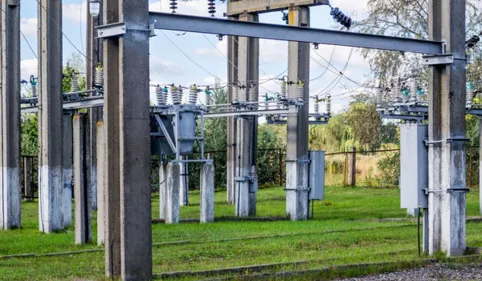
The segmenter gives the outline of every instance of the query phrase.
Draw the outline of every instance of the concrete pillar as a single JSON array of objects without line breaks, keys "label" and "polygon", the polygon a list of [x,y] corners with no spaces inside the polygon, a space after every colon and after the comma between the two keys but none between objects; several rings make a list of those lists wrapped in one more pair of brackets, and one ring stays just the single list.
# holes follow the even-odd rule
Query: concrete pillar
[{"label": "concrete pillar", "polygon": [[165,206],[165,220],[166,224],[173,224],[179,222],[180,212],[179,202],[180,180],[180,167],[178,163],[174,163],[170,162],[167,166],[167,177],[165,195],[165,200],[164,198]]},{"label": "concrete pillar", "polygon": [[92,217],[92,206],[90,201],[91,197],[88,182],[87,172],[88,164],[88,139],[89,131],[88,118],[86,114],[80,113],[82,114],[75,114],[73,118],[73,124],[74,146],[73,152],[74,160],[74,181],[75,203],[75,244],[85,244],[91,241],[92,237],[91,221]]},{"label": "concrete pillar", "polygon": [[104,244],[105,240],[105,200],[104,196],[106,187],[105,184],[106,152],[105,154],[106,148],[106,138],[104,122],[103,121],[99,121],[96,126],[97,148],[97,173],[97,214],[97,243],[99,246]]},{"label": "concrete pillar", "polygon": [[161,161],[159,169],[159,207],[160,219],[165,219],[166,209],[167,184],[167,176],[168,178],[167,169],[167,164]]},{"label": "concrete pillar", "polygon": [[26,201],[33,201],[33,197],[34,197],[32,190],[31,179],[31,158],[29,157],[24,157],[23,160],[23,170],[24,190],[24,194]]},{"label": "concrete pillar", "polygon": [[[235,192],[236,163],[236,123],[236,117],[228,117],[227,122],[227,146],[227,202],[233,204],[234,204]],[[227,42],[228,46],[228,54],[227,52],[228,60],[227,64],[228,70],[228,104],[233,102],[234,83],[238,81],[238,42],[239,38],[236,36],[228,36]],[[237,19],[237,17],[229,17],[229,19]],[[228,10],[230,5],[230,1],[228,1]]]},{"label": "concrete pillar", "polygon": [[[184,163],[180,163],[180,197],[179,195],[180,201],[180,206],[188,206],[189,204],[189,179],[188,164],[189,163],[185,162]],[[181,156],[182,161],[183,160],[189,159],[185,156]]]},{"label": "concrete pillar", "polygon": [[62,96],[62,33],[58,26],[62,21],[62,1],[50,0],[40,0],[38,10],[38,21],[40,26],[39,35],[39,80],[39,147],[39,229],[43,232],[50,233],[63,228],[63,219],[62,204],[63,200],[62,167],[62,123],[63,119]]},{"label": "concrete pillar", "polygon": [[[96,27],[102,24],[103,18],[100,16],[94,18],[90,14],[89,9],[86,9],[87,25],[86,33],[87,31],[87,57],[90,58],[86,60],[86,72],[87,70],[86,81],[87,89],[89,90],[93,89],[95,70],[96,66],[103,61],[103,53],[101,49],[101,43],[102,39],[97,38],[97,36],[94,36]],[[97,139],[96,134],[97,128],[96,130],[97,123],[102,117],[102,107],[88,109],[88,113],[90,125],[90,139],[89,148],[90,152],[89,171],[89,183],[92,196],[91,200],[93,209],[96,210],[98,205],[97,186],[97,147],[96,143]],[[100,14],[102,14],[102,8],[101,6]],[[93,93],[94,97],[98,93]]]},{"label": "concrete pillar", "polygon": [[63,200],[62,204],[63,214],[63,222],[65,228],[69,227],[72,223],[72,192],[73,194],[72,185],[73,171],[72,167],[73,163],[73,133],[72,114],[68,113],[64,113],[63,118],[63,140],[62,144],[63,148],[63,160],[62,164],[63,170],[62,174],[63,182]]},{"label": "concrete pillar", "polygon": [[[108,210],[113,207],[117,210],[107,214],[108,219],[115,215],[120,221],[119,229],[116,222],[109,221],[106,236],[111,252],[106,251],[106,264],[107,274],[111,276],[117,275],[120,261],[120,273],[122,280],[152,280],[152,249],[150,163],[150,145],[149,90],[149,31],[148,21],[149,1],[104,0],[104,25],[121,21],[133,27],[120,37],[111,37],[104,39],[105,93],[105,118],[109,148],[107,159],[117,162],[117,167],[111,167],[112,162],[107,164],[108,169],[107,198],[113,193],[111,189],[119,189],[119,196],[114,200],[105,200],[117,206],[106,206]],[[120,229],[120,240],[115,239],[111,240],[107,233],[113,234]],[[118,142],[117,150],[111,152],[110,148],[113,142]],[[115,176],[117,182],[112,182]],[[111,229],[110,222],[115,229]],[[113,125],[116,129],[109,127]]]},{"label": "concrete pillar", "polygon": [[1,77],[1,97],[0,102],[2,106],[0,110],[1,134],[1,142],[0,181],[0,229],[8,229],[21,227],[21,203],[22,199],[21,192],[20,133],[20,21],[20,0],[14,0],[12,1],[2,1],[1,5],[2,9],[1,24]]},{"label": "concrete pillar", "polygon": [[[309,192],[308,185],[308,130],[309,108],[308,104],[309,98],[309,74],[310,52],[310,45],[307,43],[289,42],[288,47],[288,61],[289,59],[288,74],[289,78],[288,99],[296,99],[298,96],[298,84],[302,82],[303,88],[303,100],[307,104],[300,107],[298,113],[288,113],[287,126],[287,142],[286,165],[286,212],[291,220],[304,220],[308,218],[308,196]],[[289,25],[309,27],[310,18],[309,9],[305,7],[295,7],[290,9],[289,14]]]},{"label": "concrete pillar", "polygon": [[[251,116],[240,116],[237,120],[237,143],[236,148],[237,154],[235,186],[235,215],[239,217],[256,216],[256,199],[257,185],[256,166],[257,144],[257,128],[258,122],[257,117]],[[259,39],[254,38],[238,37],[238,76],[240,84],[238,90],[239,96],[238,96],[240,104],[252,101],[258,101],[259,73]],[[258,22],[258,14],[246,14],[240,16],[238,20]]]},{"label": "concrete pillar", "polygon": [[201,183],[200,206],[200,223],[207,223],[214,222],[214,176],[215,172],[213,162],[209,162],[204,164],[201,170]]},{"label": "concrete pillar", "polygon": [[429,195],[428,199],[429,227],[429,253],[434,254],[441,251],[445,252],[448,256],[455,256],[464,254],[466,247],[466,169],[465,116],[466,94],[465,29],[465,9],[466,1],[436,0],[430,0],[428,5],[429,19],[429,38],[433,40],[446,42],[447,53],[453,54],[455,59],[453,64],[433,66],[429,86],[429,149]]}]

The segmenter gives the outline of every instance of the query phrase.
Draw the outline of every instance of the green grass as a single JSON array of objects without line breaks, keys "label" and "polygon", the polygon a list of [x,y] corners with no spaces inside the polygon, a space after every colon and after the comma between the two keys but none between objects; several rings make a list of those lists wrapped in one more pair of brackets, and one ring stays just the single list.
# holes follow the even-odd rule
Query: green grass
[{"label": "green grass", "polygon": [[[153,264],[155,273],[178,271],[208,270],[252,265],[295,262],[302,260],[311,262],[295,265],[280,265],[260,272],[302,270],[340,265],[371,262],[420,261],[417,252],[417,229],[413,221],[406,219],[406,211],[399,208],[399,192],[395,189],[380,189],[327,187],[325,200],[315,203],[314,220],[299,222],[277,220],[265,222],[224,220],[211,224],[185,223],[175,225],[153,224],[153,243],[189,241],[189,243],[166,244],[153,246]],[[64,256],[0,259],[0,280],[72,280],[79,278],[103,280],[104,264],[103,251]],[[31,253],[40,254],[101,248],[95,245],[96,229],[94,220],[94,243],[84,246],[75,246],[73,228],[54,234],[42,234],[38,232],[37,203],[23,203],[23,228],[10,231],[0,231],[0,256]],[[282,187],[259,190],[257,213],[259,217],[285,218],[285,195]],[[216,192],[215,217],[233,218],[234,206],[225,203],[226,192]],[[467,245],[474,247],[482,247],[482,223],[467,223]],[[181,208],[181,218],[194,219],[199,217],[199,193],[193,192],[191,198],[191,206]],[[478,189],[468,194],[467,215],[478,216]],[[153,195],[153,219],[158,218],[158,197]],[[401,218],[397,220],[377,221],[386,218]],[[199,277],[186,277],[181,280],[195,280]],[[246,239],[254,236],[264,236],[257,239]],[[233,241],[225,240],[229,238],[239,238]]]}]

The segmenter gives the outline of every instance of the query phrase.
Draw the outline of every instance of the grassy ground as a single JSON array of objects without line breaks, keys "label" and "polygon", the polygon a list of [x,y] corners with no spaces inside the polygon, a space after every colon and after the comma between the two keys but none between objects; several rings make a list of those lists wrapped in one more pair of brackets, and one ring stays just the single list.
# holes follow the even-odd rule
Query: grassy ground
[{"label": "grassy ground", "polygon": [[[417,248],[417,229],[413,221],[405,220],[377,221],[386,218],[406,218],[405,211],[399,208],[398,189],[327,188],[326,200],[315,203],[313,220],[301,222],[279,220],[264,222],[223,220],[211,224],[185,223],[177,225],[153,224],[153,233],[153,264],[155,273],[178,271],[206,270],[240,266],[308,261],[299,265],[283,264],[260,272],[300,270],[355,263],[401,261],[418,261]],[[0,231],[0,280],[72,280],[78,278],[102,280],[104,269],[103,251],[61,256],[1,259],[5,255],[35,253],[39,254],[102,248],[95,246],[95,242],[86,246],[74,246],[73,228],[54,234],[42,234],[38,232],[37,203],[24,203],[23,208],[24,227],[18,230]],[[258,217],[285,217],[285,197],[282,188],[259,190],[258,201]],[[482,223],[467,223],[467,245],[474,247],[482,247]],[[233,217],[234,207],[225,203],[225,192],[217,192],[216,197],[216,217]],[[199,193],[192,193],[191,206],[181,208],[181,218],[199,218]],[[467,215],[478,216],[478,190],[468,194]],[[158,218],[158,197],[153,195],[153,219]],[[187,277],[182,280],[199,279],[195,277]],[[94,241],[96,236],[94,223]],[[252,236],[263,236],[256,239]]]}]

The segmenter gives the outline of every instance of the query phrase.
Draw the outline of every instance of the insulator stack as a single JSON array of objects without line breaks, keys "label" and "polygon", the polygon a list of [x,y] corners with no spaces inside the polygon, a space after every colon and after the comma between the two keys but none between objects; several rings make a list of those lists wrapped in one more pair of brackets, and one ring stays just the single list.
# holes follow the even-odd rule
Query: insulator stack
[{"label": "insulator stack", "polygon": [[104,75],[103,68],[99,66],[95,68],[94,86],[97,88],[102,88],[103,86],[104,79]]},{"label": "insulator stack", "polygon": [[172,13],[176,13],[177,8],[178,8],[177,4],[177,0],[170,0],[170,8],[172,11]]},{"label": "insulator stack", "polygon": [[350,28],[352,24],[352,19],[346,15],[338,8],[333,8],[332,6],[331,10],[330,15],[339,23],[348,29],[350,29]]},{"label": "insulator stack", "polygon": [[189,99],[189,103],[191,104],[195,104],[197,103],[198,95],[198,86],[197,88],[196,84],[193,84],[190,89]]},{"label": "insulator stack", "polygon": [[474,96],[473,84],[471,83],[467,83],[467,91],[466,102],[466,106],[470,108],[473,104]]},{"label": "insulator stack", "polygon": [[239,101],[239,87],[236,83],[234,86],[233,84],[233,102],[236,103]]},{"label": "insulator stack", "polygon": [[208,0],[208,9],[209,15],[210,13],[212,17],[215,17],[216,9],[216,7],[215,0]]},{"label": "insulator stack", "polygon": [[181,85],[179,85],[178,88],[178,92],[179,98],[181,102],[182,104],[183,102],[183,95],[184,97],[183,89]]},{"label": "insulator stack", "polygon": [[410,93],[408,89],[406,88],[405,87],[402,91],[402,102],[407,103],[410,99]]},{"label": "insulator stack", "polygon": [[299,81],[297,88],[297,95],[298,99],[303,100],[304,98],[304,83],[303,81]]},{"label": "insulator stack", "polygon": [[79,90],[79,86],[78,75],[74,73],[73,75],[72,73],[71,82],[71,92],[78,92]]},{"label": "insulator stack", "polygon": [[37,97],[37,80],[32,74],[30,77],[31,90],[32,92],[32,97]]},{"label": "insulator stack", "polygon": [[164,93],[163,88],[158,85],[155,89],[156,93],[157,101],[158,106],[162,106],[166,105],[166,101]]},{"label": "insulator stack", "polygon": [[174,105],[178,105],[182,103],[182,100],[179,94],[178,88],[173,84],[172,86],[171,84],[171,89],[170,87],[172,101]]},{"label": "insulator stack", "polygon": [[320,101],[318,97],[315,98],[314,106],[314,110],[316,114],[319,114],[319,105]]},{"label": "insulator stack", "polygon": [[328,95],[326,99],[326,113],[329,115],[331,115],[331,95]]},{"label": "insulator stack", "polygon": [[256,102],[258,97],[257,96],[256,91],[257,93],[256,89],[256,85],[254,84],[253,83],[249,89],[249,102]]},{"label": "insulator stack", "polygon": [[205,91],[206,97],[206,103],[207,105],[211,105],[211,91],[209,86],[207,86]]},{"label": "insulator stack", "polygon": [[287,84],[285,80],[283,79],[281,83],[281,91],[280,89],[281,100],[286,100],[287,98]]},{"label": "insulator stack", "polygon": [[399,77],[395,80],[395,84],[393,88],[392,97],[392,102],[395,103],[399,103],[401,100],[400,95],[401,93]]},{"label": "insulator stack", "polygon": [[417,99],[418,87],[416,81],[413,81],[411,85],[410,96],[410,102],[417,102],[418,98]]}]

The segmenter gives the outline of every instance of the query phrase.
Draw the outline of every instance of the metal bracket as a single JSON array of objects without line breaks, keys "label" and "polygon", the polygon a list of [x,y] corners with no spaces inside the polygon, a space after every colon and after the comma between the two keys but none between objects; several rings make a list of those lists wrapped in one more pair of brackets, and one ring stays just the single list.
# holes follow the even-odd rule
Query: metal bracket
[{"label": "metal bracket", "polygon": [[155,29],[154,24],[150,24],[148,29],[142,29],[128,28],[125,22],[120,22],[116,23],[99,26],[95,29],[97,29],[97,38],[102,38],[117,37],[122,36],[128,32],[126,31],[144,31],[149,32],[149,37],[151,37],[155,36]]},{"label": "metal bracket", "polygon": [[465,61],[468,59],[464,58],[458,58],[453,56],[455,55],[451,54],[443,54],[439,55],[431,55],[423,56],[423,60],[422,64],[428,66],[442,65],[446,65],[453,64],[455,60],[461,60]]},{"label": "metal bracket", "polygon": [[431,144],[436,144],[446,142],[448,143],[453,142],[469,142],[470,140],[471,139],[463,138],[449,138],[445,140],[441,140],[433,141],[425,140],[425,145],[427,146]]},{"label": "metal bracket", "polygon": [[450,193],[459,192],[470,192],[470,189],[468,188],[458,188],[443,190],[430,190],[426,188],[424,190],[426,195],[428,195],[430,193],[442,193],[446,192]]}]

